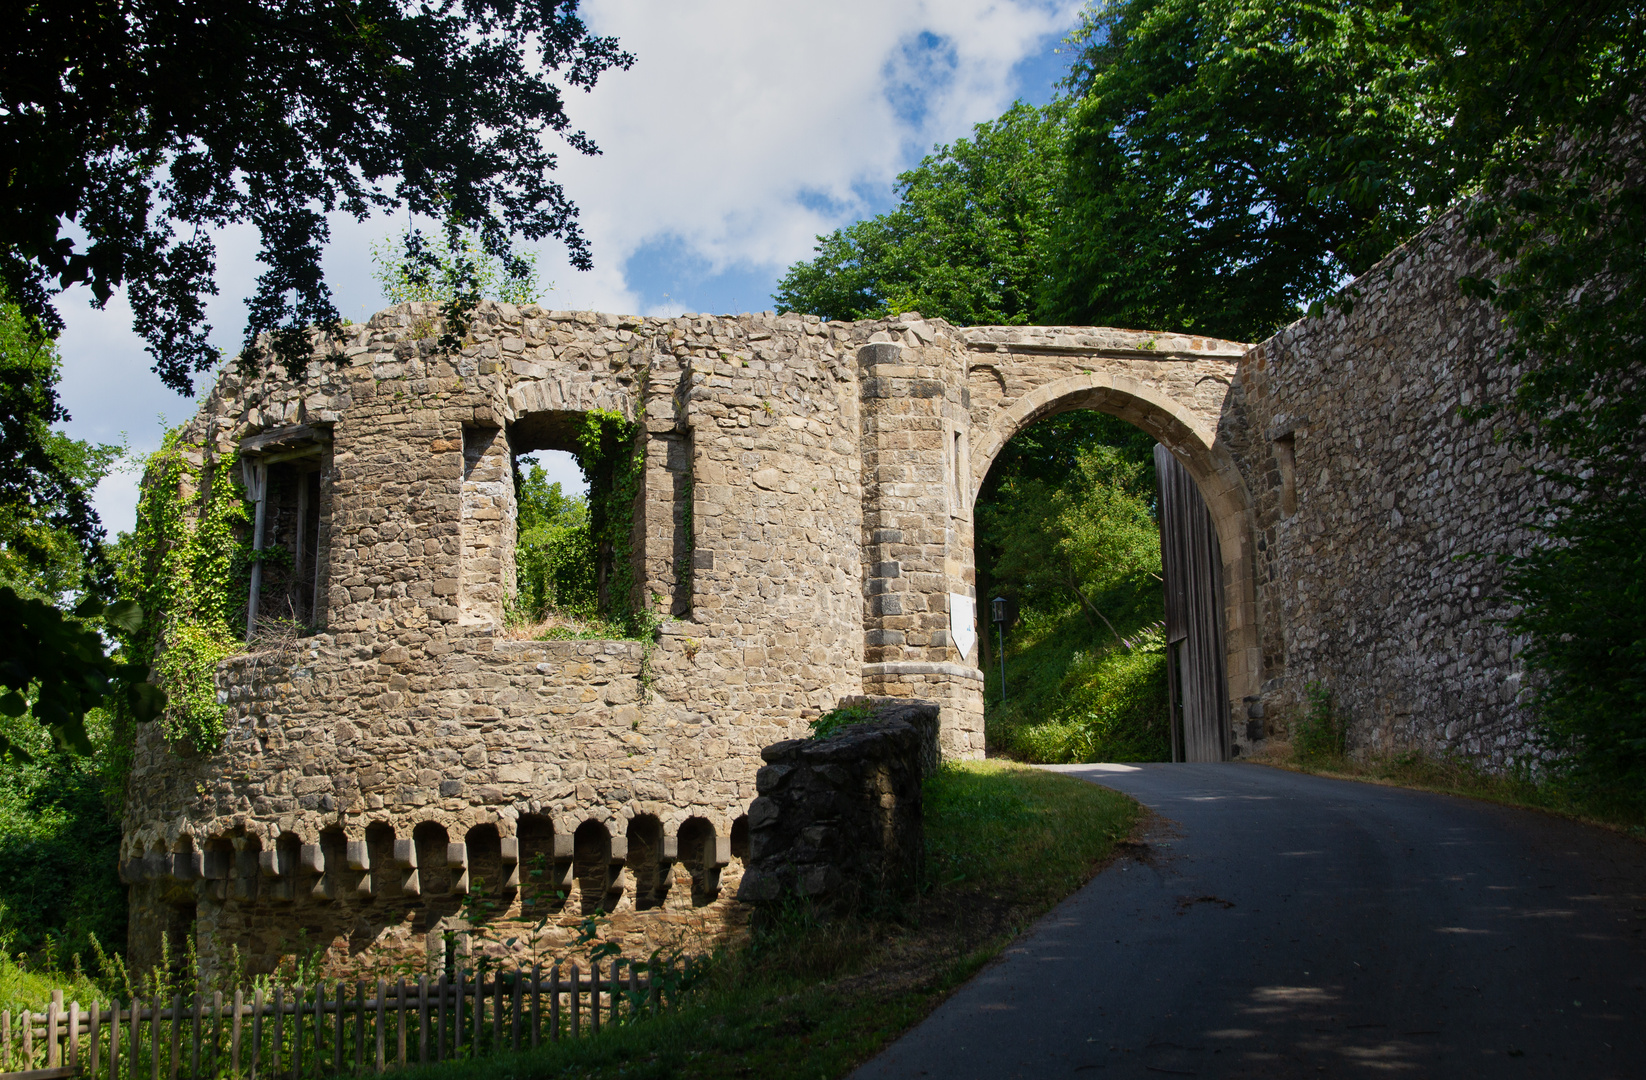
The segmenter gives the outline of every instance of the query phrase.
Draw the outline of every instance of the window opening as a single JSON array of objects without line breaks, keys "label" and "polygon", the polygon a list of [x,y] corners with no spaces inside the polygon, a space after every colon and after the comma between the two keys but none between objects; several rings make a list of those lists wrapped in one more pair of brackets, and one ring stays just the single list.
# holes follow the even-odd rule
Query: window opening
[{"label": "window opening", "polygon": [[241,441],[242,480],[255,505],[251,537],[254,554],[246,603],[246,638],[251,641],[263,632],[284,636],[315,633],[324,623],[323,589],[324,573],[323,545],[327,492],[323,480],[330,434],[321,429],[306,426],[282,429]]},{"label": "window opening", "polygon": [[659,593],[671,593],[668,538],[660,551],[654,546],[642,511],[645,498],[668,499],[667,490],[644,491],[646,483],[658,484],[658,475],[644,472],[641,457],[656,461],[653,447],[643,456],[635,440],[647,438],[643,430],[613,413],[545,411],[522,414],[507,428],[507,440],[514,459],[514,485],[517,532],[511,569],[518,583],[512,602],[523,623],[515,631],[531,637],[551,637],[568,633],[629,633],[636,604],[648,584]]},{"label": "window opening", "polygon": [[1274,440],[1275,455],[1280,478],[1280,505],[1282,518],[1290,518],[1297,512],[1296,483],[1295,479],[1296,465],[1295,434],[1287,434]]}]

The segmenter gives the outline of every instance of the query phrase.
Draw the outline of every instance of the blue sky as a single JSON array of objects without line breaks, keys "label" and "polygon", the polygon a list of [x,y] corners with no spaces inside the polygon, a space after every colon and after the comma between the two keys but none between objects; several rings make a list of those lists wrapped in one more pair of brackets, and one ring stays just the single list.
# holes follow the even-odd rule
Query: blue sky
[{"label": "blue sky", "polygon": [[[772,4],[769,0],[586,0],[582,10],[594,31],[616,35],[638,58],[631,71],[608,73],[591,95],[572,95],[567,111],[602,147],[599,158],[563,152],[558,176],[577,205],[596,258],[593,272],[573,271],[556,244],[539,246],[548,307],[653,315],[764,310],[787,265],[810,256],[815,236],[892,206],[894,178],[926,153],[1002,112],[1014,99],[1047,102],[1065,71],[1067,55],[1054,52],[1079,20],[1080,0],[837,0],[827,5]],[[196,404],[163,388],[131,327],[123,295],[98,313],[78,289],[58,301],[68,327],[59,342],[64,358],[63,399],[74,419],[65,427],[74,437],[128,444],[138,453],[157,447],[163,424],[185,420]],[[338,215],[325,257],[326,274],[342,314],[359,321],[386,304],[371,276],[369,245],[403,228],[404,218],[357,223]],[[217,233],[220,295],[207,304],[216,344],[234,350],[257,269],[255,233],[242,226]],[[137,477],[124,472],[101,484],[94,500],[111,532],[133,524]],[[561,461],[552,472],[571,485],[576,473]]]}]

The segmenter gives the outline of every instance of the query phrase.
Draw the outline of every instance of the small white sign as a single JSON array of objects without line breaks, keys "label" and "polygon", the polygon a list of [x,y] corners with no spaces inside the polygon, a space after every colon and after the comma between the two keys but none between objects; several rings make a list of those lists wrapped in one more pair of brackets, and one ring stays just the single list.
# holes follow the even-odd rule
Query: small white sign
[{"label": "small white sign", "polygon": [[951,636],[963,661],[970,655],[977,641],[975,599],[961,594],[949,593],[949,603]]}]

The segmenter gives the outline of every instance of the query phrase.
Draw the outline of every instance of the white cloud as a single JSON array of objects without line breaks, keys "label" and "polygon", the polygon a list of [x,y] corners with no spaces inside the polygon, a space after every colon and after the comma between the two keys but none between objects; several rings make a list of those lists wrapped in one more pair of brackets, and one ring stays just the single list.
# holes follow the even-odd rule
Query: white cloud
[{"label": "white cloud", "polygon": [[938,141],[948,141],[1002,111],[1016,93],[1012,69],[1024,58],[1043,50],[1075,23],[1080,5],[980,0],[891,4],[869,0],[839,0],[830,4],[788,4],[743,0],[672,3],[659,0],[608,0],[588,7],[592,27],[616,35],[638,58],[632,71],[608,74],[593,93],[569,102],[573,120],[596,138],[604,152],[600,158],[563,157],[560,171],[595,246],[597,269],[579,281],[554,252],[546,252],[561,292],[581,306],[631,309],[645,299],[622,270],[647,241],[675,239],[714,272],[741,265],[777,270],[810,252],[814,236],[873,210],[863,192],[886,193],[894,176]]},{"label": "white cloud", "polygon": [[[1078,20],[1080,0],[837,0],[828,4],[777,3],[772,0],[589,0],[583,13],[595,32],[616,35],[638,60],[629,72],[609,72],[591,94],[574,93],[567,106],[575,127],[586,130],[604,150],[596,159],[565,151],[558,176],[579,208],[597,263],[588,274],[572,270],[557,244],[543,245],[540,264],[557,289],[545,299],[552,307],[647,313],[762,308],[783,267],[810,254],[815,235],[888,206],[893,179],[937,142],[953,140],[1024,94],[1042,99],[1052,78],[1049,51]],[[62,297],[64,390],[74,436],[114,442],[127,431],[135,449],[151,449],[158,442],[157,412],[179,422],[196,406],[159,385],[119,296],[101,313],[88,308],[82,291]],[[399,227],[381,219],[359,224],[338,216],[324,265],[343,315],[359,320],[383,304],[371,275],[367,245]],[[218,233],[220,295],[208,308],[217,345],[233,352],[243,324],[243,303],[259,271],[254,231],[240,227]],[[102,484],[95,501],[111,531],[132,527],[136,485],[118,476]]]}]

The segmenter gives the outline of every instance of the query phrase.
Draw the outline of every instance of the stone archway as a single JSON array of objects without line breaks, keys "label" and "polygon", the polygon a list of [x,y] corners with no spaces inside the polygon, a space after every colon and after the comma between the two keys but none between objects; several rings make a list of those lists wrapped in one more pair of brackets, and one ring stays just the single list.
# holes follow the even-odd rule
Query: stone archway
[{"label": "stone archway", "polygon": [[[1258,695],[1263,681],[1256,595],[1253,511],[1250,496],[1236,461],[1218,437],[1218,426],[1244,345],[1220,341],[1101,330],[1068,331],[1057,328],[981,328],[962,332],[972,353],[967,375],[971,426],[969,509],[996,457],[1012,437],[1038,420],[1077,409],[1092,409],[1122,418],[1153,436],[1181,462],[1193,478],[1211,514],[1221,550],[1225,641],[1231,720],[1243,698]],[[1241,742],[1238,725],[1230,723],[1230,743]]]}]

